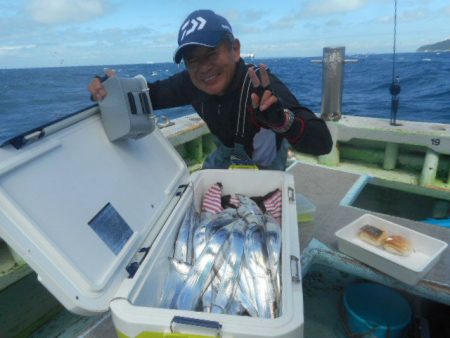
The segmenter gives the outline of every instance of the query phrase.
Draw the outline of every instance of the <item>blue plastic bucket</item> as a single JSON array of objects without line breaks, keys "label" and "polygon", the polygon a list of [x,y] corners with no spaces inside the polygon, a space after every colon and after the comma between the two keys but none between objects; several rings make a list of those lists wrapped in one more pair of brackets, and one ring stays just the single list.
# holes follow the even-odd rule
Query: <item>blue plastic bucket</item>
[{"label": "blue plastic bucket", "polygon": [[443,227],[450,228],[450,218],[439,219],[433,218],[426,218],[428,219],[424,219],[423,222],[436,225]]},{"label": "blue plastic bucket", "polygon": [[347,319],[348,327],[352,333],[368,333],[368,336],[382,338],[388,337],[393,338],[403,337],[405,334],[411,321],[412,313],[409,303],[397,292],[392,289],[376,283],[360,283],[350,285],[346,290],[343,297],[343,303]]}]

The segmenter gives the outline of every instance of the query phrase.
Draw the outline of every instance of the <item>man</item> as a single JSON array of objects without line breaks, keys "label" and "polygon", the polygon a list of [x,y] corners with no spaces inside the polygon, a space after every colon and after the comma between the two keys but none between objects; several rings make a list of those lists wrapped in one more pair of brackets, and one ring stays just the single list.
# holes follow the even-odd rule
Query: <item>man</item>
[{"label": "man", "polygon": [[[181,25],[178,36],[178,47],[174,55],[174,60],[177,64],[184,60],[186,70],[172,76],[167,79],[148,84],[153,109],[161,109],[191,104],[205,122],[214,136],[217,149],[204,161],[203,168],[227,168],[234,163],[254,164],[263,169],[285,170],[289,142],[298,151],[316,155],[327,154],[332,148],[332,139],[326,124],[308,109],[302,106],[286,86],[263,65],[257,67],[246,65],[240,57],[240,42],[233,35],[231,26],[226,19],[209,10],[199,10],[191,13]],[[94,99],[101,100],[107,95],[99,79],[94,79],[88,87]]]}]

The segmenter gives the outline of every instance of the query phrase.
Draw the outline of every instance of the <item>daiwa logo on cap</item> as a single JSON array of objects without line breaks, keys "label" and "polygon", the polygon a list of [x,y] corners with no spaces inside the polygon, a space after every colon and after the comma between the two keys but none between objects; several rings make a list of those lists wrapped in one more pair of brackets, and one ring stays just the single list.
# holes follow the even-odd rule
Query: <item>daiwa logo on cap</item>
[{"label": "daiwa logo on cap", "polygon": [[210,10],[198,10],[191,13],[183,22],[179,30],[178,39],[178,47],[174,55],[174,62],[179,63],[182,58],[182,50],[187,46],[191,46],[196,45],[208,47],[217,47],[225,34],[232,34],[232,30],[230,25],[226,19]]},{"label": "daiwa logo on cap", "polygon": [[[181,40],[182,40],[188,35],[192,33],[197,30],[202,30],[207,22],[204,18],[199,16],[199,17],[189,20],[186,21],[181,28],[183,32],[182,35]],[[190,28],[188,29],[188,24],[191,24]]]}]

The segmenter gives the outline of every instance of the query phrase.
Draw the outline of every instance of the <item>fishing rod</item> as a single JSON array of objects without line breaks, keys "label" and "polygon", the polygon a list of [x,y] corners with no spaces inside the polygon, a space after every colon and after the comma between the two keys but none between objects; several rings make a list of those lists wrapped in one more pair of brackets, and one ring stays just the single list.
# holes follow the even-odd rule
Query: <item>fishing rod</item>
[{"label": "fishing rod", "polygon": [[399,104],[399,98],[398,96],[401,90],[399,82],[399,76],[396,75],[396,68],[395,70],[396,62],[396,42],[397,20],[397,0],[394,0],[394,31],[393,48],[393,52],[392,81],[390,87],[391,101],[390,124],[394,126],[398,125],[396,121]]}]

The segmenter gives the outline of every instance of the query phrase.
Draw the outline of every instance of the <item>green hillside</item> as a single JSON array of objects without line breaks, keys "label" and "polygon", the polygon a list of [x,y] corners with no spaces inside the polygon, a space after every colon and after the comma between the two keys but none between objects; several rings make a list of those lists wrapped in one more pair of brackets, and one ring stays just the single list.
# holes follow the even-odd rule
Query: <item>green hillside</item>
[{"label": "green hillside", "polygon": [[438,52],[446,51],[450,51],[450,39],[448,39],[443,41],[432,44],[422,46],[417,49],[417,52],[435,52],[440,51]]}]

